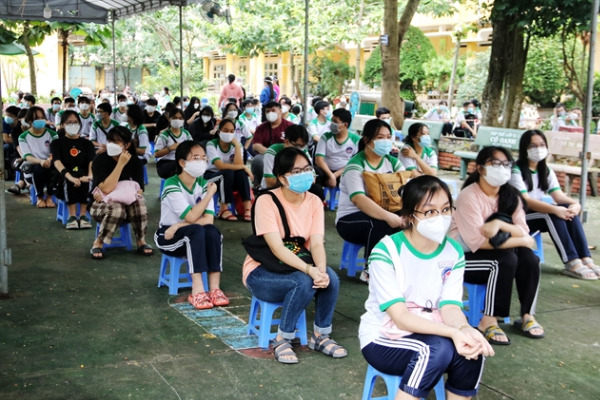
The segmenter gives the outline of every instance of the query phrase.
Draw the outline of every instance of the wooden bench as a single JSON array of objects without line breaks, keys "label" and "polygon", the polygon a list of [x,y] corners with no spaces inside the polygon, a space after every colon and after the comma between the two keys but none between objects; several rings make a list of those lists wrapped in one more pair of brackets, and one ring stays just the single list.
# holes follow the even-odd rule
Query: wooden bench
[{"label": "wooden bench", "polygon": [[444,125],[444,122],[440,121],[419,120],[411,119],[405,119],[402,128],[402,132],[404,136],[408,135],[408,131],[411,125],[415,123],[422,123],[426,125],[429,129],[429,133],[431,137],[433,146],[437,151],[438,143],[442,133]]},{"label": "wooden bench", "polygon": [[[557,173],[565,173],[565,178],[564,185],[566,194],[571,196],[571,187],[574,178],[581,178],[582,169],[581,164],[581,155],[583,147],[583,136],[581,133],[558,131],[545,131],[548,142],[548,150],[549,156],[547,160],[547,165]],[[592,196],[598,196],[598,174],[600,170],[596,165],[600,160],[600,136],[596,135],[590,135],[589,140],[588,153],[587,157],[588,161],[588,180]]]},{"label": "wooden bench", "polygon": [[512,151],[518,151],[520,138],[524,131],[524,130],[501,128],[494,127],[480,126],[473,144],[470,151],[456,151],[454,155],[461,158],[460,175],[461,180],[466,179],[467,170],[469,161],[475,160],[479,152],[483,147],[490,146],[498,146],[506,148]]}]

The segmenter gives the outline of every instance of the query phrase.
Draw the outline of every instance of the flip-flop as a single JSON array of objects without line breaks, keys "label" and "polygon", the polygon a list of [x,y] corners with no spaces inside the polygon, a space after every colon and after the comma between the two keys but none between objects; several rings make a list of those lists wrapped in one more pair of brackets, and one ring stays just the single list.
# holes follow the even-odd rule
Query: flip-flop
[{"label": "flip-flop", "polygon": [[[154,249],[150,246],[148,244],[144,244],[140,246],[139,246],[137,250],[137,253],[144,256],[153,256],[154,254]],[[152,250],[149,252],[145,251],[147,250]]]},{"label": "flip-flop", "polygon": [[539,328],[543,328],[533,317],[528,319],[524,323],[520,318],[514,321],[513,325],[521,331],[526,337],[534,339],[539,339],[545,337],[545,332],[539,335],[535,335],[530,332],[533,329]]},{"label": "flip-flop", "polygon": [[[489,343],[493,345],[499,345],[504,346],[512,344],[510,340],[501,328],[497,325],[491,325],[482,332],[483,335]],[[505,336],[508,341],[499,341],[494,339],[495,336]]]},{"label": "flip-flop", "polygon": [[[102,260],[105,258],[103,248],[98,247],[94,247],[90,250],[90,254],[93,259],[98,260]],[[98,257],[94,255],[96,254],[100,254],[101,256]]]}]

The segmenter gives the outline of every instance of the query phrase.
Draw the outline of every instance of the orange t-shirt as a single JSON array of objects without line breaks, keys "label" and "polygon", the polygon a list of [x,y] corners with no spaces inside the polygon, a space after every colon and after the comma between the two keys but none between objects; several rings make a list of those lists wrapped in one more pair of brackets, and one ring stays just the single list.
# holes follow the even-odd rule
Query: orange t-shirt
[{"label": "orange t-shirt", "polygon": [[[291,236],[303,237],[306,241],[305,246],[310,250],[310,235],[324,235],[324,213],[322,201],[314,194],[306,192],[304,200],[300,205],[294,205],[288,202],[284,197],[281,188],[272,190],[281,203],[286,214]],[[255,209],[255,214],[256,234],[260,236],[268,233],[279,232],[281,237],[284,238],[284,230],[279,211],[270,195],[262,195],[256,200]],[[247,277],[260,263],[247,256],[244,262],[243,269],[243,283],[246,284]]]}]

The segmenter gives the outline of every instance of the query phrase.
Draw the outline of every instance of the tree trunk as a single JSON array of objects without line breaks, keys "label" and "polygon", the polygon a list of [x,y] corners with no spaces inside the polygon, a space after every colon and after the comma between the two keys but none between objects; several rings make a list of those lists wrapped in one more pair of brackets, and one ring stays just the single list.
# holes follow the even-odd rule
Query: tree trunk
[{"label": "tree trunk", "polygon": [[489,66],[488,75],[482,98],[482,126],[498,126],[498,121],[501,105],[502,92],[506,71],[506,67],[507,63],[506,59],[507,38],[509,34],[510,21],[505,19],[495,20],[492,14],[492,24],[493,28],[492,45]]},{"label": "tree trunk", "polygon": [[507,68],[505,78],[505,85],[503,115],[502,126],[506,128],[518,128],[521,107],[521,103],[523,99],[523,81],[526,62],[529,43],[529,35],[525,41],[523,28],[515,26],[511,31],[509,37],[510,42],[506,48],[507,54]]},{"label": "tree trunk", "polygon": [[28,22],[24,23],[23,38],[23,45],[25,49],[28,60],[31,92],[35,96],[37,96],[37,82],[35,66],[35,62],[32,49],[29,42],[29,33],[30,27]]},{"label": "tree trunk", "polygon": [[62,53],[62,91],[64,97],[67,92],[67,68],[68,46],[68,42],[69,32],[63,29],[59,29],[59,36],[61,37]]},{"label": "tree trunk", "polygon": [[[360,88],[360,71],[361,49],[361,43],[362,41],[359,37],[356,41],[356,49],[355,66],[356,64],[355,71],[355,89],[357,92]],[[362,24],[362,21],[364,13],[364,0],[361,0],[360,4],[359,15],[357,22],[357,30],[360,32]]]},{"label": "tree trunk", "polygon": [[390,110],[393,121],[396,128],[401,128],[404,118],[403,114],[404,106],[403,101],[399,95],[400,87],[399,83],[400,45],[409,27],[413,17],[421,0],[408,0],[402,15],[400,21],[396,20],[398,12],[398,1],[394,0],[385,0],[384,5],[384,34],[388,35],[388,46],[381,46],[382,66],[382,104]]},{"label": "tree trunk", "polygon": [[455,38],[456,40],[454,57],[453,58],[453,64],[450,81],[448,95],[448,106],[451,111],[453,107],[454,98],[455,83],[459,58],[459,54],[461,43],[461,35],[457,34]]}]

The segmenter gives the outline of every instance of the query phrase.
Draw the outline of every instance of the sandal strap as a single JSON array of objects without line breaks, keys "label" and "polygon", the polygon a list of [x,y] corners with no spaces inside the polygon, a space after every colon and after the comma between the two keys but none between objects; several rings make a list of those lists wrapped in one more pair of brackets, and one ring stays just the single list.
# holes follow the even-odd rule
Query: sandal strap
[{"label": "sandal strap", "polygon": [[522,330],[525,332],[528,332],[532,330],[532,329],[541,328],[543,329],[541,325],[534,319],[536,318],[531,318],[523,322],[522,326]]},{"label": "sandal strap", "polygon": [[498,326],[496,325],[492,325],[490,326],[484,330],[483,334],[487,341],[494,338],[494,336],[506,336],[505,332]]},{"label": "sandal strap", "polygon": [[[282,340],[275,341],[272,343],[275,355],[277,358],[281,355],[283,356],[290,355],[288,356],[294,355],[295,357],[295,353],[289,340],[287,339],[280,339]],[[286,354],[280,354],[282,353],[286,351],[286,350],[290,350],[291,351]]]}]

